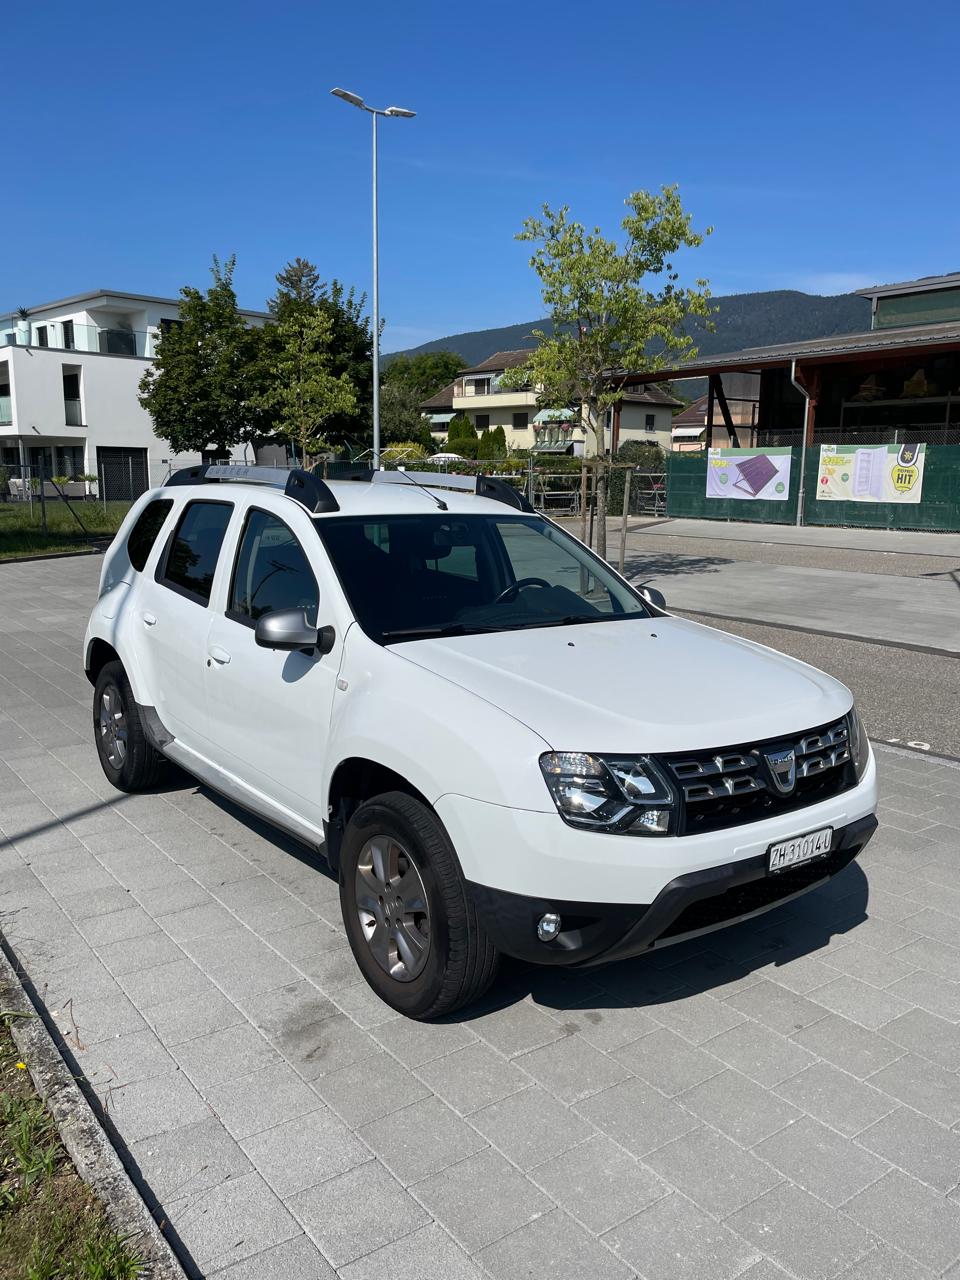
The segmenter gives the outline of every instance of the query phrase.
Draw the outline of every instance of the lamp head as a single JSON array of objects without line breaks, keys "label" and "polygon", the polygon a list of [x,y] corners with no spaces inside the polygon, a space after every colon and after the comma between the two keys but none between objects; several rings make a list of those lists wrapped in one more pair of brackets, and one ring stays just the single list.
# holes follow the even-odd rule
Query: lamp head
[{"label": "lamp head", "polygon": [[415,111],[410,110],[395,106],[389,106],[384,112],[385,116],[408,118],[413,118],[417,115]]},{"label": "lamp head", "polygon": [[338,87],[331,89],[331,94],[361,109],[365,109],[365,102],[360,96]]}]

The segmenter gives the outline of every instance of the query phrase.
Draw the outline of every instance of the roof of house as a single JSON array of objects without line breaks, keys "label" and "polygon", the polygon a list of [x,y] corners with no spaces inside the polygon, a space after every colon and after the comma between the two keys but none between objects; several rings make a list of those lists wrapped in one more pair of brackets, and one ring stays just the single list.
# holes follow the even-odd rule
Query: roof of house
[{"label": "roof of house", "polygon": [[462,370],[460,376],[489,372],[497,372],[524,364],[528,361],[532,353],[531,349],[518,350],[497,352],[479,364]]},{"label": "roof of house", "polygon": [[[134,302],[151,303],[174,307],[179,307],[183,299],[140,294],[111,289],[97,289],[88,292],[38,304],[24,309],[30,314],[81,304],[102,297],[116,298]],[[240,308],[240,314],[269,319],[269,312],[244,309]]]},{"label": "roof of house", "polygon": [[682,427],[705,426],[707,408],[709,396],[705,394],[695,400],[673,418],[673,428]]},{"label": "roof of house", "polygon": [[694,359],[674,369],[624,374],[626,384],[634,387],[665,378],[678,379],[702,376],[707,373],[739,370],[754,371],[767,367],[787,367],[795,360],[819,362],[868,357],[875,354],[891,355],[901,351],[907,354],[918,349],[960,349],[960,322],[951,321],[945,323],[886,329],[830,336],[799,342],[751,348]]},{"label": "roof of house", "polygon": [[921,292],[937,289],[960,287],[960,271],[941,275],[923,277],[913,280],[888,284],[879,284],[854,291],[856,295],[869,298],[882,295]]},{"label": "roof of house", "polygon": [[622,401],[629,403],[643,403],[664,406],[675,406],[680,405],[684,402],[679,399],[662,387],[654,383],[634,391],[624,391]]},{"label": "roof of house", "polygon": [[453,408],[454,383],[452,382],[421,403],[419,407],[424,412],[444,412]]}]

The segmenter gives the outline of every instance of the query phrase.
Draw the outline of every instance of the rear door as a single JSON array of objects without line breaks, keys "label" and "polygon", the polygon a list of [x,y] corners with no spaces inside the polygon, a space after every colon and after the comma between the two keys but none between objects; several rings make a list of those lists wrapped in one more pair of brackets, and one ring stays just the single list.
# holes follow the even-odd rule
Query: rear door
[{"label": "rear door", "polygon": [[[276,502],[266,495],[253,501],[243,517],[238,538],[233,540],[230,573],[225,564],[207,634],[206,701],[215,760],[247,785],[319,828],[325,818],[320,782],[342,648],[342,602],[337,600],[325,554],[308,514],[290,501]],[[256,620],[272,611],[302,608],[311,627],[333,624],[337,633],[333,650],[325,655],[264,649],[255,643]]]},{"label": "rear door", "polygon": [[211,597],[224,540],[234,512],[234,503],[204,498],[187,501],[160,557],[150,589],[138,593],[134,625],[141,628],[141,651],[148,674],[148,685],[162,723],[180,742],[203,755],[209,756],[204,677]]}]

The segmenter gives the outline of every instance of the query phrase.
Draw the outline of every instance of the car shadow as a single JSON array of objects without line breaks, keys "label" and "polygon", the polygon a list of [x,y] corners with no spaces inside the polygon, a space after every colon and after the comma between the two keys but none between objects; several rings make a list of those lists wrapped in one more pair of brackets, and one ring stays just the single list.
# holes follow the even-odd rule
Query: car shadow
[{"label": "car shadow", "polygon": [[868,918],[869,883],[863,869],[855,861],[827,883],[778,908],[731,926],[614,963],[581,968],[533,965],[505,958],[497,983],[477,1006],[451,1016],[448,1021],[470,1021],[530,998],[538,1006],[571,1014],[568,1032],[579,1030],[578,1017],[593,1025],[603,1020],[602,1010],[655,1007],[705,993],[730,994],[737,984],[765,969],[785,967],[798,960],[818,954],[836,937],[850,932]]}]

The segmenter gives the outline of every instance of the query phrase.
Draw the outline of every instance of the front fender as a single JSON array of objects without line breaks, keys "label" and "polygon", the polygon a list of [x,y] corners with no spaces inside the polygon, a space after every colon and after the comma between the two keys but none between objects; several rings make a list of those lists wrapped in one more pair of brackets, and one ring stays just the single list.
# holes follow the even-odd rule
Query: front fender
[{"label": "front fender", "polygon": [[550,812],[554,811],[539,768],[538,756],[550,746],[534,731],[492,703],[372,642],[354,625],[346,638],[338,686],[332,713],[330,743],[324,779],[324,795],[329,795],[330,780],[338,764],[356,756],[379,762],[405,778],[433,804],[450,791],[492,804]]}]

